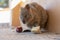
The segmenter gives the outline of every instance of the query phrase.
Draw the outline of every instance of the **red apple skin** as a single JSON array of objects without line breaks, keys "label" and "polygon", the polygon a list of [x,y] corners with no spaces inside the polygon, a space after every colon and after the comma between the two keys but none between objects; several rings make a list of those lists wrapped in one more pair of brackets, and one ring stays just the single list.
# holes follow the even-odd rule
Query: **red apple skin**
[{"label": "red apple skin", "polygon": [[20,33],[20,31],[21,33],[23,29],[22,28],[22,27],[17,27],[16,30],[16,32]]}]

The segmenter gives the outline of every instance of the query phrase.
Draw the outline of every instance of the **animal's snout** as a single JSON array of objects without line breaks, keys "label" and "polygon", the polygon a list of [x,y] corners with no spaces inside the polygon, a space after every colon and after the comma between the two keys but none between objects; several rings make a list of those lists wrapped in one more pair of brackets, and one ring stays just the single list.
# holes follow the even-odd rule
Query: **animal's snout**
[{"label": "animal's snout", "polygon": [[23,20],[24,25],[25,24],[25,20]]}]

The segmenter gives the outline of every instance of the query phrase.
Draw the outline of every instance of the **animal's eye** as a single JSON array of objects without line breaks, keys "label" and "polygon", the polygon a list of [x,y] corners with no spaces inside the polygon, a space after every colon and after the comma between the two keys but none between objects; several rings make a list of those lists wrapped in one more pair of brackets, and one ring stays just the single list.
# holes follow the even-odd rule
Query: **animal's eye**
[{"label": "animal's eye", "polygon": [[25,17],[27,17],[26,14]]}]

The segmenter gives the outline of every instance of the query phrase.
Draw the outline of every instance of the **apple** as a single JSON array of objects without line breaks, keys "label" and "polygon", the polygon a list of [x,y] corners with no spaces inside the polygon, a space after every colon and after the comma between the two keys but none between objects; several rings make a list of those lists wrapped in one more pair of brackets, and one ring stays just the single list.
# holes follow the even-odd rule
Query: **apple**
[{"label": "apple", "polygon": [[22,27],[17,27],[16,30],[16,32],[20,33],[20,31],[21,33],[23,29],[22,28]]}]

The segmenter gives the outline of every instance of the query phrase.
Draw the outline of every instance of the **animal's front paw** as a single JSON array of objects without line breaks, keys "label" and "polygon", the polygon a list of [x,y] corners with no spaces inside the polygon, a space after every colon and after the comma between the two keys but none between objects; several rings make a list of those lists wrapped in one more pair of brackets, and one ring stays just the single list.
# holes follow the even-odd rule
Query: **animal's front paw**
[{"label": "animal's front paw", "polygon": [[38,27],[34,27],[31,29],[31,33],[32,32],[34,33],[37,34],[41,33],[40,26],[36,26]]}]

